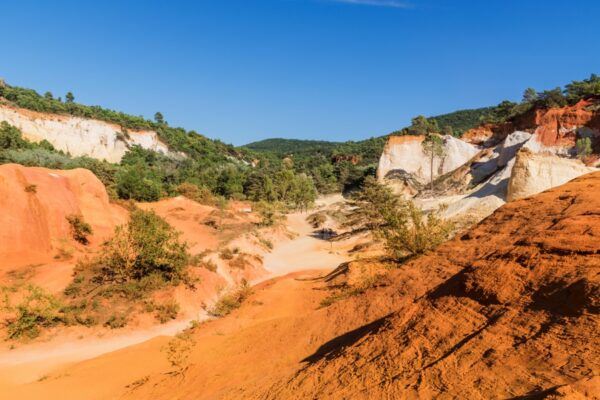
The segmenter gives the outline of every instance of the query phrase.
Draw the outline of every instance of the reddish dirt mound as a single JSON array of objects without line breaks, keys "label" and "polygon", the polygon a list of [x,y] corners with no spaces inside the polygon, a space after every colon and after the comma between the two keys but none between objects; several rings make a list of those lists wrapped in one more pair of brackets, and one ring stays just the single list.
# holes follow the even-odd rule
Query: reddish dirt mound
[{"label": "reddish dirt mound", "polygon": [[66,218],[70,214],[82,215],[85,221],[91,225],[94,233],[90,238],[90,247],[96,247],[112,233],[115,225],[127,222],[127,212],[119,206],[110,204],[105,188],[95,175],[84,169],[66,170],[53,170],[42,168],[25,167],[14,164],[0,165],[0,254],[0,270],[35,263],[42,263],[51,261],[61,246],[78,247],[70,232],[70,226]]},{"label": "reddish dirt mound", "polygon": [[[584,176],[566,185],[531,198],[507,204],[471,231],[445,244],[435,253],[412,262],[390,276],[387,288],[367,293],[360,301],[371,303],[394,292],[408,292],[398,302],[393,313],[329,341],[307,359],[298,372],[256,396],[262,398],[433,398],[443,395],[454,398],[510,398],[520,396],[566,398],[600,395],[600,339],[599,334],[600,320],[600,173]],[[357,304],[347,302],[336,309],[340,319],[344,314],[354,319]]]}]

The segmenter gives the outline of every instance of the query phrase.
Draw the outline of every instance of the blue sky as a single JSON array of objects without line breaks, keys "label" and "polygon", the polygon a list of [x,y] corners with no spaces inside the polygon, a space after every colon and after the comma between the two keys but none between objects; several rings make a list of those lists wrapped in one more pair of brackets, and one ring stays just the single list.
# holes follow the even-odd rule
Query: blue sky
[{"label": "blue sky", "polygon": [[71,89],[80,103],[101,105],[148,118],[160,110],[169,122],[237,145],[269,137],[283,137],[328,140],[355,140],[384,134],[407,125],[413,115],[435,115],[456,110],[496,104],[503,99],[520,100],[524,87],[550,88],[600,72],[600,49],[597,38],[598,1],[468,0],[244,0],[153,1],[35,1],[21,0],[2,3],[0,74],[8,83],[62,95]]}]

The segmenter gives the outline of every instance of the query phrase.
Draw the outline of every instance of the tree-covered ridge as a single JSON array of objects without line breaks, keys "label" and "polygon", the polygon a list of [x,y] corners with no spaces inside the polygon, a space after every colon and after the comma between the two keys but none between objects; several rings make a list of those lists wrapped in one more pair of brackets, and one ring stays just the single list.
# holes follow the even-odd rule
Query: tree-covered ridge
[{"label": "tree-covered ridge", "polygon": [[243,157],[236,150],[234,146],[226,144],[218,140],[210,139],[197,133],[197,132],[169,126],[159,111],[155,116],[156,121],[150,121],[141,116],[136,116],[98,106],[89,106],[75,102],[75,97],[70,91],[66,94],[64,102],[60,97],[56,98],[48,91],[42,96],[34,90],[8,85],[0,81],[0,99],[21,108],[39,112],[67,115],[84,118],[95,119],[115,124],[121,127],[123,133],[127,135],[127,130],[151,130],[156,132],[160,139],[168,145],[170,149],[184,153],[194,158],[209,158],[211,162],[222,161],[228,157]]},{"label": "tree-covered ridge", "polygon": [[464,110],[440,116],[430,117],[418,116],[412,119],[412,125],[392,133],[393,135],[422,134],[427,134],[421,127],[423,119],[435,124],[437,130],[441,133],[461,136],[464,131],[458,130],[457,125],[469,129],[482,124],[499,124],[510,121],[535,109],[546,109],[556,107],[562,107],[575,104],[580,101],[592,98],[600,97],[600,76],[591,73],[590,78],[579,81],[573,81],[563,87],[557,87],[539,92],[533,88],[528,88],[524,90],[522,99],[520,103],[505,100],[495,106],[471,110]]},{"label": "tree-covered ridge", "polygon": [[318,152],[327,153],[331,152],[342,143],[338,142],[313,140],[287,139],[281,138],[271,138],[250,143],[243,146],[244,147],[251,150],[261,152],[269,152],[280,155],[286,155],[296,153]]}]

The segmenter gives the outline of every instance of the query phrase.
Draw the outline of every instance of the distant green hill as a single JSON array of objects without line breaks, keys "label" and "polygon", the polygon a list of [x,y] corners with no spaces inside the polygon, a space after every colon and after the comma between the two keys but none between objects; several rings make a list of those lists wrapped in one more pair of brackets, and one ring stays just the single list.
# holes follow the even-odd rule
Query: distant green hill
[{"label": "distant green hill", "polygon": [[308,140],[274,138],[256,141],[243,146],[244,147],[257,152],[269,152],[281,155],[286,155],[295,153],[316,152],[328,153],[333,151],[338,146],[342,143],[339,142]]},{"label": "distant green hill", "polygon": [[477,126],[481,123],[481,119],[492,111],[495,107],[484,107],[482,108],[461,110],[441,115],[428,118],[428,119],[437,121],[438,126],[442,129],[447,126],[452,127],[453,131],[456,136],[461,136],[464,132]]}]

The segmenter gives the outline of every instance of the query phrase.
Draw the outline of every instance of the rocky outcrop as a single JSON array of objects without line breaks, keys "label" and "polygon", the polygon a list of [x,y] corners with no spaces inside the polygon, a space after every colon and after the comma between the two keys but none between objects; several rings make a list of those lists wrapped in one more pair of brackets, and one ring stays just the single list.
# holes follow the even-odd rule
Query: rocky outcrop
[{"label": "rocky outcrop", "polygon": [[555,155],[547,154],[536,154],[525,148],[518,152],[516,158],[508,184],[507,193],[507,201],[512,201],[533,195],[563,184],[581,175],[597,170],[596,168],[587,167],[580,160],[562,158]]},{"label": "rocky outcrop", "polygon": [[[422,183],[428,182],[431,178],[430,167],[431,160],[422,147],[423,136],[390,136],[384,148],[383,154],[380,159],[377,172],[378,180],[382,183],[390,173],[399,172],[412,175],[417,180]],[[444,144],[444,156],[440,158],[435,157],[433,165],[433,176],[434,178],[452,171],[465,163],[479,152],[478,147],[451,136],[443,136]]]},{"label": "rocky outcrop", "polygon": [[77,245],[73,240],[66,217],[70,215],[81,215],[91,226],[94,233],[90,238],[91,246],[99,245],[112,234],[114,227],[127,221],[127,212],[122,208],[110,203],[105,187],[93,173],[86,169],[62,170],[54,170],[43,168],[25,167],[15,164],[0,165],[0,243],[0,257],[3,266],[12,267],[51,260],[60,248],[72,247]]},{"label": "rocky outcrop", "polygon": [[565,107],[535,110],[535,132],[540,143],[547,147],[559,146],[566,147],[570,147],[574,146],[577,136],[598,135],[598,127],[594,124],[590,124],[594,118],[596,113],[589,108],[594,102],[583,100],[574,105]]},{"label": "rocky outcrop", "polygon": [[56,148],[75,156],[81,156],[85,155],[94,158],[118,163],[131,145],[138,145],[144,148],[168,154],[169,150],[166,144],[162,142],[154,131],[140,131],[130,130],[126,133],[122,132],[122,128],[117,125],[102,121],[71,116],[41,113],[0,104],[0,121],[5,121],[21,130],[25,138],[34,142],[46,140]]}]

